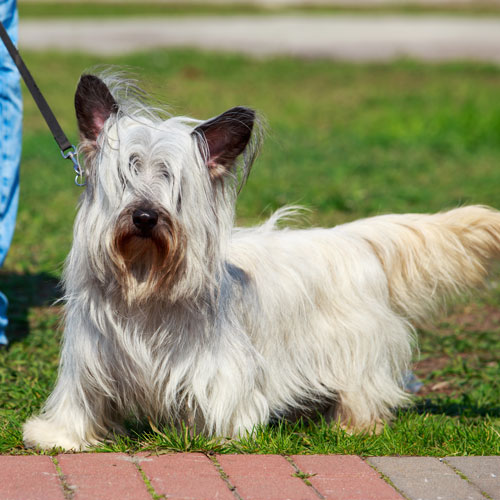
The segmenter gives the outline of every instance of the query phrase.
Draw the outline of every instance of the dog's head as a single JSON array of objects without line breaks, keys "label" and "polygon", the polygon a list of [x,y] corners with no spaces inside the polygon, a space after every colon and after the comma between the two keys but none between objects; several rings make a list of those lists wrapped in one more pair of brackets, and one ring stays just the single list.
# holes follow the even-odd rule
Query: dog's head
[{"label": "dog's head", "polygon": [[130,301],[174,294],[178,296],[201,292],[207,278],[213,279],[232,224],[237,179],[246,179],[257,149],[251,140],[255,121],[255,111],[242,107],[235,107],[216,117],[204,122],[183,118],[159,119],[125,84],[110,86],[97,76],[83,74],[76,90],[75,105],[81,140],[80,150],[84,153],[87,184],[77,223],[84,226],[85,230],[75,229],[75,236],[85,233],[89,263],[99,281],[109,286],[112,281]]}]

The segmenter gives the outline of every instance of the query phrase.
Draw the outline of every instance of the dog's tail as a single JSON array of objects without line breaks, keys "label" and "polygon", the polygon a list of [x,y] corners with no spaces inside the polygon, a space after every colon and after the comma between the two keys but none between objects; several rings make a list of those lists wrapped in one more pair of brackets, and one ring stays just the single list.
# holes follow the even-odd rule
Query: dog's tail
[{"label": "dog's tail", "polygon": [[386,273],[392,305],[397,311],[412,320],[423,320],[440,306],[446,298],[482,284],[487,276],[491,260],[500,258],[500,212],[486,207],[478,206],[470,206],[432,215],[385,215],[352,223],[351,228],[368,242],[379,259]]}]

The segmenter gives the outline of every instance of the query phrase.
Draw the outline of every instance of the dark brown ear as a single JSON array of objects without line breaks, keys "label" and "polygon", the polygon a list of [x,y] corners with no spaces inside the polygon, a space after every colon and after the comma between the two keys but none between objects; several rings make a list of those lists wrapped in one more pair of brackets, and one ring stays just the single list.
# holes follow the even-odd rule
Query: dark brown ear
[{"label": "dark brown ear", "polygon": [[234,164],[236,159],[245,149],[251,137],[253,127],[255,118],[255,112],[249,108],[241,107],[235,107],[222,114],[201,124],[194,130],[193,134],[200,138],[199,147],[205,162],[210,171],[212,178],[218,178],[226,173]]},{"label": "dark brown ear", "polygon": [[75,107],[77,120],[80,132],[81,138],[95,142],[103,127],[105,122],[112,113],[116,113],[118,106],[105,83],[99,77],[92,75],[82,75],[78,84],[75,96]]}]

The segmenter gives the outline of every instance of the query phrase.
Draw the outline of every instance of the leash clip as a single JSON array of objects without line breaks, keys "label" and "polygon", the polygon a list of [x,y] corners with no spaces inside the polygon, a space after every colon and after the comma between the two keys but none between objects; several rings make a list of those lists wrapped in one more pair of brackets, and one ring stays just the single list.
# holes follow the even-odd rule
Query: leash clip
[{"label": "leash clip", "polygon": [[62,153],[63,158],[71,160],[73,164],[73,168],[76,174],[74,181],[77,186],[82,187],[86,185],[86,182],[84,177],[84,173],[80,166],[77,151],[75,145],[70,145],[72,146],[65,151],[61,150],[61,155]]}]

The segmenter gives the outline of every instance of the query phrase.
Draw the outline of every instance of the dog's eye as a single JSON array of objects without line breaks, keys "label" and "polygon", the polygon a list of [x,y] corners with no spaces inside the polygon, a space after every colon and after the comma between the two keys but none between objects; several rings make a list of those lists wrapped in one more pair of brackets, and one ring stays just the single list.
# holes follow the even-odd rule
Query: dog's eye
[{"label": "dog's eye", "polygon": [[159,166],[160,168],[161,173],[164,179],[168,181],[171,179],[171,174],[167,163],[164,163]]},{"label": "dog's eye", "polygon": [[134,175],[138,173],[138,170],[140,165],[140,161],[138,155],[134,154],[132,154],[129,159],[129,166],[130,172]]}]

